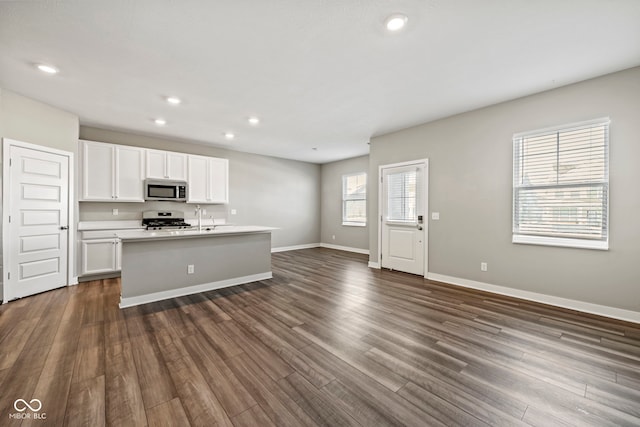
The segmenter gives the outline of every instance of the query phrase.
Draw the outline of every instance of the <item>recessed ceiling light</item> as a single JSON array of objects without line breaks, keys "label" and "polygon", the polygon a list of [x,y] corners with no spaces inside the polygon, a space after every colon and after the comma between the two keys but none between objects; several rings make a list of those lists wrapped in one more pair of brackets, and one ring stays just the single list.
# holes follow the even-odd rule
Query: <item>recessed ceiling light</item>
[{"label": "recessed ceiling light", "polygon": [[403,14],[393,14],[388,17],[385,21],[385,25],[388,31],[395,32],[401,30],[406,24],[408,20],[407,16]]},{"label": "recessed ceiling light", "polygon": [[248,118],[248,121],[251,125],[255,126],[259,124],[260,123],[260,119],[258,117],[252,116]]},{"label": "recessed ceiling light", "polygon": [[37,67],[39,70],[48,74],[56,74],[60,71],[57,68],[50,65],[42,64],[37,64]]},{"label": "recessed ceiling light", "polygon": [[234,133],[230,132],[226,132],[223,134],[226,139],[231,140],[235,138],[235,137]]},{"label": "recessed ceiling light", "polygon": [[163,126],[167,123],[165,119],[159,118],[158,118],[154,120],[154,123],[159,126]]},{"label": "recessed ceiling light", "polygon": [[173,96],[169,96],[171,97],[167,97],[166,100],[169,104],[175,105],[179,105],[182,101],[180,98]]}]

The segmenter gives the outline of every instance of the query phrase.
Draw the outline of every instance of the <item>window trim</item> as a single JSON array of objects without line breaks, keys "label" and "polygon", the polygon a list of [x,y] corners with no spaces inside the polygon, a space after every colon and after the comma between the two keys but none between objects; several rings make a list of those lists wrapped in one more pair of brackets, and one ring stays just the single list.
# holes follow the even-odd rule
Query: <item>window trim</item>
[{"label": "window trim", "polygon": [[[517,133],[514,134],[512,140],[512,164],[513,168],[512,185],[512,243],[517,244],[525,244],[586,249],[603,250],[609,250],[609,245],[610,227],[609,223],[610,197],[609,165],[610,161],[609,153],[610,145],[610,127],[611,121],[609,117],[603,117],[596,119],[590,120]],[[606,185],[606,216],[605,220],[606,238],[601,240],[592,239],[560,237],[517,234],[516,213],[516,197],[519,188],[516,183],[517,173],[516,154],[518,151],[518,143],[524,138],[546,133],[557,132],[567,132],[578,129],[598,125],[606,125],[607,129],[605,143],[606,144],[604,184]]]},{"label": "window trim", "polygon": [[[362,171],[360,172],[356,172],[344,174],[342,176],[341,199],[342,219],[341,224],[342,226],[365,227],[367,226],[368,219],[365,211],[365,217],[364,221],[350,221],[346,219],[346,202],[356,200],[363,200],[366,206],[367,198],[367,190],[368,184],[366,171]],[[364,175],[365,181],[365,193],[363,198],[351,199],[345,198],[345,185],[349,177]]]}]

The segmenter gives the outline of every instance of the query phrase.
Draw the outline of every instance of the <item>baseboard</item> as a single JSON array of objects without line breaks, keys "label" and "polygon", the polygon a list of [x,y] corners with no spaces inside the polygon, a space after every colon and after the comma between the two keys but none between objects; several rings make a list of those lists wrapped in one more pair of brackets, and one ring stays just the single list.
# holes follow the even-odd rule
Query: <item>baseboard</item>
[{"label": "baseboard", "polygon": [[381,268],[379,263],[378,262],[374,262],[370,261],[368,263],[368,267],[370,268],[379,269]]},{"label": "baseboard", "polygon": [[320,247],[351,252],[369,255],[369,250],[344,246],[337,245],[325,243],[320,243]]},{"label": "baseboard", "polygon": [[306,244],[290,246],[280,247],[270,249],[272,253],[297,250],[315,248],[320,247],[320,243],[312,243],[310,244]]},{"label": "baseboard", "polygon": [[521,290],[460,278],[429,272],[426,277],[431,280],[445,283],[494,293],[565,308],[583,312],[607,317],[640,324],[640,312],[633,311],[575,300],[533,292]]},{"label": "baseboard", "polygon": [[272,278],[272,272],[268,272],[245,276],[213,282],[176,289],[137,296],[125,298],[121,298],[119,307],[124,308],[158,301],[218,289]]}]

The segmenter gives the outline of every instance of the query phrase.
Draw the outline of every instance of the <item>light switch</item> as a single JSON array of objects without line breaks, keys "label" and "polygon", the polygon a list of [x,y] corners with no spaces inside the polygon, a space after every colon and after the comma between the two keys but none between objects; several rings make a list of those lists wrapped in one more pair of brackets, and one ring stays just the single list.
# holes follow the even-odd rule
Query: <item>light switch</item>
[{"label": "light switch", "polygon": [[236,215],[237,213],[236,209],[231,209],[231,215]]},{"label": "light switch", "polygon": [[119,210],[117,208],[113,208],[115,209],[112,209],[112,215],[116,216],[119,215]]},{"label": "light switch", "polygon": [[432,212],[432,216],[431,214],[432,220],[438,220],[440,219],[439,212]]}]

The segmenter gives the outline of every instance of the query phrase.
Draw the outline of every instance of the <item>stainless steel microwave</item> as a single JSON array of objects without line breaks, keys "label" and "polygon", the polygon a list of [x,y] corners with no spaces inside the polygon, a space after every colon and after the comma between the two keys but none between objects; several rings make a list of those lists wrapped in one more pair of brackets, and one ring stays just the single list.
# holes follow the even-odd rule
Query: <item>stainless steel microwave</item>
[{"label": "stainless steel microwave", "polygon": [[154,201],[167,201],[186,202],[187,196],[187,183],[183,181],[163,180],[151,179],[146,179],[144,185],[145,200]]}]

